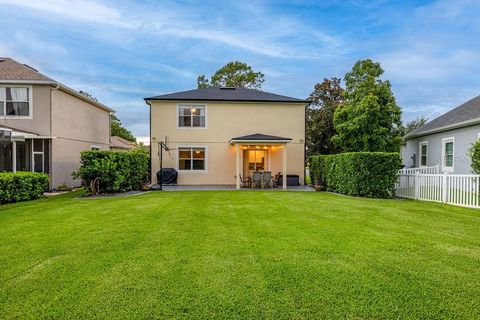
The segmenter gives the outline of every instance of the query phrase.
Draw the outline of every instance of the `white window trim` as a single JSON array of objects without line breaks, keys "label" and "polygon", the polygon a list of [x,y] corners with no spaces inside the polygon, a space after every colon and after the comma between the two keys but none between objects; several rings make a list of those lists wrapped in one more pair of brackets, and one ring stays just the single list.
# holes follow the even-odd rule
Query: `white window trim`
[{"label": "white window trim", "polygon": [[[442,138],[442,151],[441,155],[442,159],[441,161],[442,167],[442,171],[447,172],[454,172],[455,160],[455,138],[453,137]],[[447,167],[446,164],[446,160],[445,147],[446,143],[448,143],[451,142],[453,143],[453,156],[452,165],[451,167]]]},{"label": "white window trim", "polygon": [[[208,108],[207,104],[201,103],[177,103],[176,108],[176,128],[179,129],[196,129],[194,130],[201,129],[207,129],[208,127]],[[205,108],[205,126],[203,127],[195,127],[191,126],[189,127],[185,127],[179,126],[179,122],[180,112],[179,113],[180,107],[192,106],[195,105],[200,106]]]},{"label": "white window trim", "polygon": [[[11,120],[17,119],[21,120],[22,119],[33,119],[33,87],[28,85],[8,84],[4,84],[0,85],[0,90],[5,90],[4,94],[5,98],[5,100],[3,100],[4,104],[4,115],[0,115],[0,118],[5,119],[13,119]],[[6,87],[11,87],[28,88],[29,94],[29,115],[27,116],[16,116],[6,115]]]},{"label": "white window trim", "polygon": [[[424,167],[428,166],[428,152],[429,154],[428,145],[428,141],[423,141],[419,143],[419,167]],[[426,164],[424,165],[422,165],[422,146],[424,146],[424,144],[427,148],[426,159]]]},{"label": "white window trim", "polygon": [[[207,173],[208,171],[208,146],[202,145],[178,145],[174,148],[176,148],[176,170],[180,173]],[[180,148],[204,148],[205,150],[205,160],[204,158],[205,164],[205,169],[203,170],[180,170],[179,167],[179,154]]]},{"label": "white window trim", "polygon": [[101,146],[97,145],[90,145],[90,151],[95,151],[102,150]]}]

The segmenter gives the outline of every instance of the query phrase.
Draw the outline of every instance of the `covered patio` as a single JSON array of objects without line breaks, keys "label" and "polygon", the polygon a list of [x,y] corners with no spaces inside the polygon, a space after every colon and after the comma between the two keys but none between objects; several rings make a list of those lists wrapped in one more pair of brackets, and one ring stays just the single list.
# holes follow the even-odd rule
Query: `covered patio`
[{"label": "covered patio", "polygon": [[36,134],[4,127],[0,127],[0,172],[10,172],[25,171],[49,173],[50,165],[50,145],[51,137],[41,136]]},{"label": "covered patio", "polygon": [[229,143],[235,146],[235,175],[236,189],[240,189],[242,185],[242,180],[251,179],[254,172],[270,172],[273,176],[276,173],[282,175],[281,184],[282,189],[287,189],[287,144],[291,142],[291,138],[256,133],[249,135],[232,138]]}]

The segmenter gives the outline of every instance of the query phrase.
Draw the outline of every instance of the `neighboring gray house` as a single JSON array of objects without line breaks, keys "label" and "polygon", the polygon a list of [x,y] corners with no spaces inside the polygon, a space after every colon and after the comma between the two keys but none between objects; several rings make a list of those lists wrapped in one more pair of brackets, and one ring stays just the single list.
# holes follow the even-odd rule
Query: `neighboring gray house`
[{"label": "neighboring gray house", "polygon": [[407,168],[427,166],[439,166],[440,172],[446,172],[458,174],[463,174],[472,173],[471,168],[471,161],[468,154],[472,144],[480,138],[480,96],[478,96],[431,121],[414,131],[406,135],[406,143],[401,152],[404,166]]},{"label": "neighboring gray house", "polygon": [[49,173],[51,188],[55,188],[62,183],[68,186],[79,186],[79,181],[73,180],[71,173],[80,166],[80,152],[85,150],[110,149],[110,114],[113,110],[97,101],[93,100],[42,74],[29,66],[20,63],[10,58],[0,58],[0,172],[32,171]]}]

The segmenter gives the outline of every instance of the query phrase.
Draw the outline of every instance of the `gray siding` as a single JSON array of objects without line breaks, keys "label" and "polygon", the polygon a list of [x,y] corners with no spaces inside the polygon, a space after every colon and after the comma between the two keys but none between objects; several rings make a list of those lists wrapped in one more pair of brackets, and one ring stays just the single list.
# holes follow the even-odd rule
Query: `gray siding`
[{"label": "gray siding", "polygon": [[[427,165],[432,166],[439,165],[442,171],[442,139],[453,137],[454,139],[454,169],[453,173],[460,174],[464,174],[471,173],[471,161],[468,153],[472,145],[478,138],[480,131],[480,125],[475,125],[473,126],[456,129],[415,138],[407,140],[406,144],[402,149],[402,153],[403,163],[406,168],[414,167],[418,167],[420,163],[419,148],[420,143],[426,141],[428,142],[428,148]],[[415,156],[415,161],[410,157]]]}]

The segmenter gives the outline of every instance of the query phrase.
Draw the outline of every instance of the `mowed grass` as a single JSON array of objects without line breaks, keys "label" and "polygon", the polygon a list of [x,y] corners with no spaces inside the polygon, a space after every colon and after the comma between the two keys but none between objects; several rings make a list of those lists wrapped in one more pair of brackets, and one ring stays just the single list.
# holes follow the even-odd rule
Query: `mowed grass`
[{"label": "mowed grass", "polygon": [[257,318],[284,319],[301,318],[350,319],[395,318],[428,319],[449,318],[480,319],[480,211],[425,202],[350,198],[326,193],[226,191],[158,192],[124,198],[96,199],[76,199],[77,193],[37,201],[0,206],[0,319],[141,318]]}]

